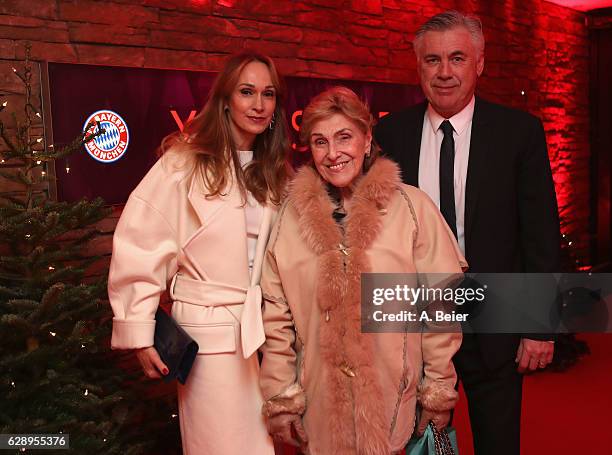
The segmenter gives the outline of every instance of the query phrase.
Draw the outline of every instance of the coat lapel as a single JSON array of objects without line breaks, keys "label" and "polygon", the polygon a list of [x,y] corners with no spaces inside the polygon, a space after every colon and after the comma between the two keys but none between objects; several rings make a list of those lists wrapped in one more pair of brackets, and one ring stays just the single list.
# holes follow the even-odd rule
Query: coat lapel
[{"label": "coat lapel", "polygon": [[404,130],[405,156],[405,161],[402,167],[404,174],[404,179],[405,183],[419,187],[418,177],[419,173],[419,166],[421,142],[424,117],[427,106],[426,102],[418,105],[411,112],[413,117],[409,119]]},{"label": "coat lapel", "polygon": [[265,251],[270,234],[271,228],[274,223],[278,209],[277,207],[268,202],[264,208],[262,219],[257,240],[253,268],[250,281],[251,287],[259,283],[261,276],[263,262]]},{"label": "coat lapel", "polygon": [[468,254],[471,239],[470,232],[474,221],[481,184],[486,171],[487,152],[494,143],[494,139],[487,123],[486,107],[480,99],[476,98],[471,132],[470,147],[466,185],[465,208],[465,239],[466,257],[470,258]]},{"label": "coat lapel", "polygon": [[[250,282],[246,236],[246,222],[243,201],[237,185],[233,185],[223,194],[208,199],[198,177],[194,177],[191,182],[188,199],[201,224],[200,228],[186,241],[183,247],[184,253],[200,276],[200,279],[225,282],[236,286],[247,287]],[[228,237],[237,239],[233,242],[226,242]],[[219,258],[228,258],[220,261]]]},{"label": "coat lapel", "polygon": [[206,198],[200,176],[194,173],[190,186],[188,194],[188,199],[201,224],[203,227],[209,224],[217,216],[219,212],[229,201],[233,196],[232,192],[211,198]]}]

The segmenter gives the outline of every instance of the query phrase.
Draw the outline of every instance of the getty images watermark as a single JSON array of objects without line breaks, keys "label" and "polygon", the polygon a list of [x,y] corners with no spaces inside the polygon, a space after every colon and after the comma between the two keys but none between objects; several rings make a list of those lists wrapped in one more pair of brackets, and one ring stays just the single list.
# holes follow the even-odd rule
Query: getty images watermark
[{"label": "getty images watermark", "polygon": [[[372,290],[372,304],[381,308],[373,310],[372,319],[376,322],[402,322],[406,321],[415,322],[467,322],[467,314],[452,309],[453,304],[459,306],[469,303],[484,302],[486,286],[474,289],[470,288],[466,289],[459,287],[454,288],[448,287],[427,287],[423,285],[416,287],[405,284],[396,284],[392,287],[377,287]],[[389,306],[382,308],[383,304],[395,303],[404,304],[409,309],[403,309],[398,312],[388,312]],[[434,307],[443,309],[433,309]]]},{"label": "getty images watermark", "polygon": [[458,308],[467,302],[482,302],[485,298],[485,289],[471,289],[467,292],[459,286],[463,279],[463,275],[459,274],[448,275],[436,274],[362,274],[362,329],[366,332],[387,332],[420,331],[424,328],[433,330],[460,331],[459,323],[467,321],[467,315]]},{"label": "getty images watermark", "polygon": [[363,332],[397,332],[458,331],[478,333],[523,333],[612,332],[612,274],[576,273],[565,274],[525,273],[451,274],[379,274],[367,273],[362,275],[361,298],[361,319]]}]

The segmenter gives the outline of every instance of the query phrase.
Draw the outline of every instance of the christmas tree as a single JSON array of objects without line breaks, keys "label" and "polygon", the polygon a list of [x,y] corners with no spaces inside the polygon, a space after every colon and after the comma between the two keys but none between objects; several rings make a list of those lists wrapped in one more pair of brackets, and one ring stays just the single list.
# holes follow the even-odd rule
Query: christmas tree
[{"label": "christmas tree", "polygon": [[110,212],[101,199],[72,203],[52,201],[48,195],[50,177],[48,168],[53,161],[81,150],[84,143],[103,133],[99,125],[89,125],[81,136],[63,147],[48,146],[38,132],[43,130],[38,98],[32,94],[32,67],[27,49],[23,70],[12,69],[24,86],[23,109],[8,115],[7,102],[0,99],[0,212],[0,360],[0,434],[69,434],[70,453],[83,454],[178,454],[178,421],[173,401],[159,397],[147,401],[147,396],[157,393],[123,357],[110,351],[109,344],[112,314],[107,300],[105,270],[92,278],[89,272],[101,259],[87,251],[88,243],[101,234],[94,226]]}]

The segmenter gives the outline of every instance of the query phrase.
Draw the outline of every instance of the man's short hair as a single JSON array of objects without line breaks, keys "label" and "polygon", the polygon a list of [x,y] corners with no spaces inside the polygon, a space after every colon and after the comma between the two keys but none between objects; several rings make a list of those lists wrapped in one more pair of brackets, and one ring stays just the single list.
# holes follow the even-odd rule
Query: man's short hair
[{"label": "man's short hair", "polygon": [[413,42],[413,46],[416,52],[425,33],[436,31],[436,32],[449,30],[456,27],[463,27],[467,29],[471,36],[476,49],[480,53],[484,53],[485,42],[482,28],[482,24],[479,18],[475,16],[466,15],[454,10],[449,10],[432,17],[417,29]]}]

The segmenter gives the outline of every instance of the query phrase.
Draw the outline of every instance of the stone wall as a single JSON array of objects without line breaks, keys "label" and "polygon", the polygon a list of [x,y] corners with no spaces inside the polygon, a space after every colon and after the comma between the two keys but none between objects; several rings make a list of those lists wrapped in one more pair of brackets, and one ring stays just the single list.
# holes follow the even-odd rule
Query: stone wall
[{"label": "stone wall", "polygon": [[411,41],[418,24],[426,18],[445,9],[454,8],[479,15],[483,21],[487,43],[485,72],[479,84],[479,95],[529,111],[543,119],[547,135],[565,234],[572,239],[579,255],[586,255],[589,211],[589,123],[588,88],[589,46],[584,14],[540,0],[472,0],[468,1],[340,0],[280,1],[226,0],[120,0],[106,1],[80,0],[3,0],[0,4],[0,95],[14,89],[9,68],[24,55],[24,42],[31,41],[33,59],[40,60],[108,65],[217,71],[228,54],[247,48],[259,50],[273,57],[284,74],[292,75],[418,84]]}]

